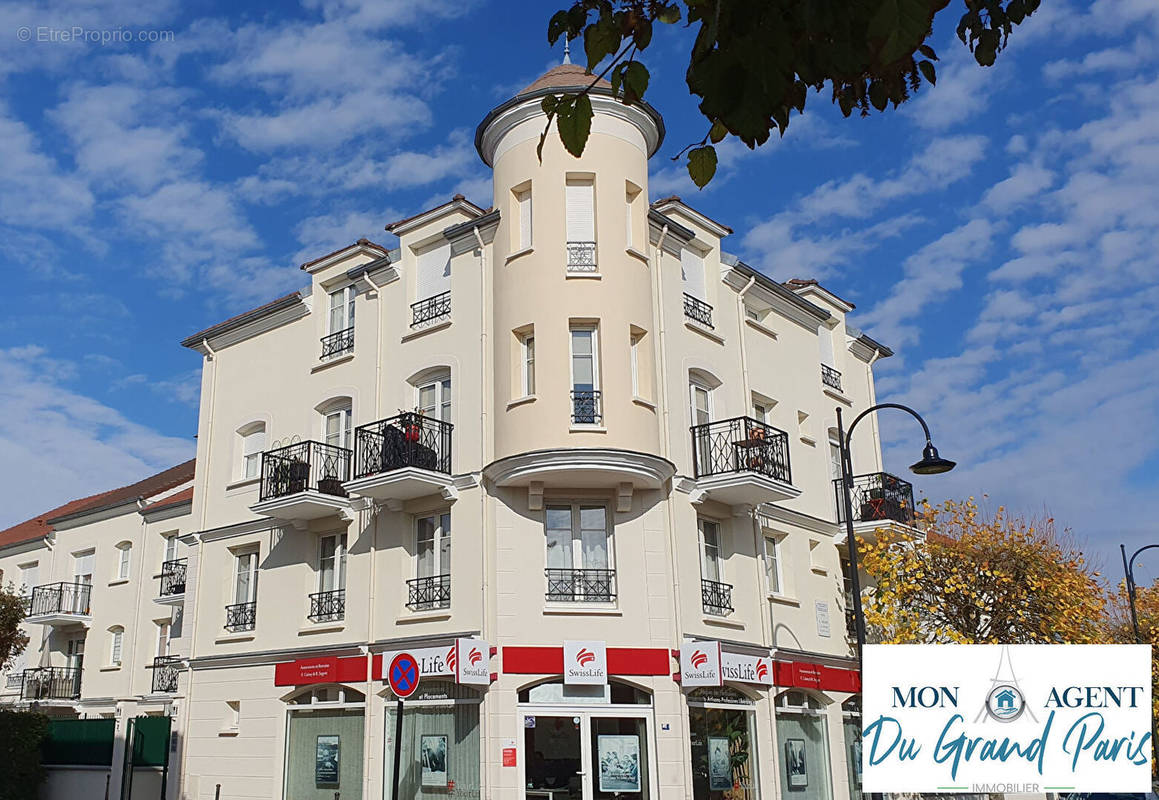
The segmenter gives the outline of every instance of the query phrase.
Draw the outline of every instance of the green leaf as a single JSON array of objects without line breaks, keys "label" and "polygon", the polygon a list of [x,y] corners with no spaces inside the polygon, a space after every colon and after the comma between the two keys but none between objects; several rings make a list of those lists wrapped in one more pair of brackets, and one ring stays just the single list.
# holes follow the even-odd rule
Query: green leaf
[{"label": "green leaf", "polygon": [[648,86],[650,77],[649,73],[642,63],[635,61],[631,61],[624,65],[625,101],[631,103],[642,98]]},{"label": "green leaf", "polygon": [[701,189],[711,181],[717,168],[717,155],[715,149],[711,144],[691,150],[688,155],[688,173],[693,182]]},{"label": "green leaf", "polygon": [[889,100],[889,94],[885,84],[881,81],[873,81],[869,87],[869,98],[874,107],[879,111],[884,111],[888,104]]},{"label": "green leaf", "polygon": [[619,46],[621,39],[620,33],[611,16],[609,15],[590,25],[584,30],[584,43],[588,72],[592,71],[604,58],[615,53]]},{"label": "green leaf", "polygon": [[560,99],[558,96],[552,95],[546,95],[541,102],[541,108],[545,114],[549,116],[553,114]]},{"label": "green leaf", "polygon": [[939,60],[933,48],[925,44],[919,45],[918,51],[927,58],[933,61]]},{"label": "green leaf", "polygon": [[627,63],[620,63],[614,67],[609,77],[612,89],[613,95],[619,96],[621,85],[623,81],[623,73]]},{"label": "green leaf", "polygon": [[726,126],[719,120],[715,120],[712,125],[709,135],[709,137],[712,143],[718,143],[723,140],[728,133]]},{"label": "green leaf", "polygon": [[555,45],[559,37],[568,31],[569,23],[569,15],[567,10],[562,10],[555,13],[549,22],[548,31],[548,41],[550,45]]},{"label": "green leaf", "polygon": [[590,99],[587,95],[580,95],[570,103],[561,103],[557,109],[557,128],[565,148],[569,153],[578,158],[583,152],[590,134],[593,111]]},{"label": "green leaf", "polygon": [[651,21],[643,16],[637,19],[633,32],[633,42],[639,50],[643,50],[649,45],[652,38],[653,31]]},{"label": "green leaf", "polygon": [[656,16],[657,21],[666,24],[674,24],[680,21],[681,17],[681,11],[678,5],[674,4],[663,7]]},{"label": "green leaf", "polygon": [[918,63],[918,67],[928,82],[932,85],[936,85],[936,74],[934,65],[929,61],[923,60]]}]

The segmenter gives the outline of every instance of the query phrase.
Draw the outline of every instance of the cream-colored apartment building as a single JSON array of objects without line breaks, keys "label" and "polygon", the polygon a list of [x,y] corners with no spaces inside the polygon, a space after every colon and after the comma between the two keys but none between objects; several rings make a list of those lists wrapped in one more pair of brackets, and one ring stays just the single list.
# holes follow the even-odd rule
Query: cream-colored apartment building
[{"label": "cream-colored apartment building", "polygon": [[[543,95],[587,84],[582,68],[564,64],[486,115],[475,136],[480,157],[494,172],[489,210],[457,197],[385,228],[397,243],[359,241],[302,266],[308,287],[187,338],[204,360],[193,497],[179,519],[150,522],[147,504],[136,515],[147,560],[184,559],[183,622],[166,640],[180,667],[166,709],[175,717],[171,798],[357,799],[391,797],[397,702],[386,681],[394,655],[408,651],[420,661],[421,682],[402,713],[400,798],[837,798],[858,797],[858,667],[846,633],[845,547],[834,500],[836,407],[853,414],[874,403],[872,364],[892,352],[846,322],[852,306],[812,281],[776,282],[728,253],[729,228],[674,197],[649,203],[648,162],[664,138],[662,118],[648,105],[623,106],[603,82],[591,92],[595,117],[585,153],[576,160],[550,135],[537,159]],[[909,485],[883,472],[876,421],[870,419],[853,442],[858,530],[912,521]],[[162,596],[159,583],[136,591],[136,648]],[[94,579],[88,651],[111,623],[98,596],[115,590]],[[54,563],[88,544],[57,529]],[[91,705],[88,662],[75,712],[108,710]],[[175,529],[179,551],[149,556]],[[0,548],[0,564],[9,576],[20,558]],[[70,580],[64,565],[52,567],[52,581]]]}]

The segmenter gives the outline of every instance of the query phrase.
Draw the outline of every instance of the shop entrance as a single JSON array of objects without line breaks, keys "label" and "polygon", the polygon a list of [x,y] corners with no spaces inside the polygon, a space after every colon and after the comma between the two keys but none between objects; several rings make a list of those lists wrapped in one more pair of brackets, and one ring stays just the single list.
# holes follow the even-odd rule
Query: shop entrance
[{"label": "shop entrance", "polygon": [[290,700],[287,737],[284,796],[286,800],[361,800],[363,795],[364,696],[348,687],[315,687]]},{"label": "shop entrance", "polygon": [[651,698],[647,693],[623,684],[577,687],[550,682],[520,692],[519,712],[522,729],[521,753],[523,797],[528,799],[565,800],[602,800],[613,798],[644,800],[654,797],[655,777]]}]

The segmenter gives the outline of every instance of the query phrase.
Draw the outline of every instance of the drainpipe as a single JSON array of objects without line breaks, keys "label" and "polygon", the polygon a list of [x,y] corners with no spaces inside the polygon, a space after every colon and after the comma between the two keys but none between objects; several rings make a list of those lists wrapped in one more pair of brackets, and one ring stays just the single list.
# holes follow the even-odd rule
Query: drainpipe
[{"label": "drainpipe", "polygon": [[382,358],[382,303],[381,286],[375,283],[368,271],[363,277],[375,292],[378,300],[376,345],[376,363],[374,393],[374,416],[376,420],[380,418]]},{"label": "drainpipe", "polygon": [[738,293],[736,302],[738,315],[738,337],[741,366],[743,396],[742,401],[742,409],[749,410],[752,404],[747,355],[747,350],[744,333],[745,322],[744,303],[744,297],[756,281],[756,276],[751,276],[747,284]]},{"label": "drainpipe", "polygon": [[[488,412],[494,402],[488,383],[488,377],[491,373],[487,366],[491,362],[488,358],[488,333],[490,326],[487,304],[490,293],[485,245],[477,224],[472,229],[479,251],[480,283],[480,388],[481,392],[480,467],[489,462],[493,452],[493,415]],[[484,602],[481,624],[483,638],[491,644],[491,633],[497,629],[497,618],[494,626],[488,625],[492,613],[497,613],[491,598],[490,572],[493,567],[492,548],[489,541],[491,528],[490,509],[480,476],[479,488],[480,518],[482,529],[482,539],[489,546],[484,546],[481,561],[481,586]],[[488,727],[489,714],[480,714],[480,736],[488,753],[491,749]],[[480,788],[482,797],[488,795],[489,772],[485,769],[480,773]]]},{"label": "drainpipe", "polygon": [[[875,387],[872,375],[872,368],[874,364],[880,357],[880,351],[875,350],[867,366],[867,384],[868,408],[877,405]],[[875,447],[875,455],[878,471],[883,471],[883,459],[877,415],[875,413],[871,421],[871,429]]]}]

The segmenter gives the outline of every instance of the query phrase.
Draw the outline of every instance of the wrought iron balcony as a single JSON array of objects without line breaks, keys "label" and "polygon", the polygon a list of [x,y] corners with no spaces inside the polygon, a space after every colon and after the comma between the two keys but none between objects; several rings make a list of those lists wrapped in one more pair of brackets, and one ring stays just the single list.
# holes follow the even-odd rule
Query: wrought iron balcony
[{"label": "wrought iron balcony", "polygon": [[394,417],[361,426],[355,430],[355,464],[354,475],[356,479],[409,467],[451,474],[451,445],[453,424],[412,412],[405,412]]},{"label": "wrought iron balcony", "polygon": [[91,585],[84,583],[62,582],[32,588],[27,615],[31,621],[75,621],[77,617],[90,617]]},{"label": "wrought iron balcony", "polygon": [[160,597],[170,597],[184,594],[186,590],[187,558],[180,558],[163,562],[160,577]]},{"label": "wrought iron balcony", "polygon": [[842,392],[842,376],[840,372],[833,368],[825,364],[821,364],[821,378],[823,385],[827,386],[838,392]]},{"label": "wrought iron balcony", "polygon": [[354,345],[354,327],[346,329],[330,334],[321,338],[321,359],[325,360],[339,356],[353,351]]},{"label": "wrought iron balcony", "polygon": [[153,673],[152,680],[152,693],[173,693],[177,692],[181,660],[180,656],[160,656],[154,658],[152,666]]},{"label": "wrought iron balcony", "polygon": [[415,328],[434,323],[450,316],[451,310],[451,294],[449,290],[439,294],[416,302],[411,305],[412,313],[412,322],[411,327]]},{"label": "wrought iron balcony", "polygon": [[597,425],[602,423],[601,396],[601,390],[573,390],[571,394],[572,408],[571,423],[579,425]]},{"label": "wrought iron balcony", "polygon": [[724,583],[702,579],[702,606],[705,613],[716,616],[726,616],[734,611],[731,601],[731,595],[732,585]]},{"label": "wrought iron balcony", "polygon": [[567,242],[567,272],[572,273],[593,273],[597,272],[596,247],[596,242]]},{"label": "wrought iron balcony", "polygon": [[786,433],[757,420],[747,417],[740,417],[691,427],[694,473],[697,478],[736,472],[755,472],[791,484],[788,438]]},{"label": "wrought iron balcony", "polygon": [[689,294],[685,293],[683,296],[684,310],[684,316],[710,329],[713,329],[712,318],[712,306],[701,300]]},{"label": "wrought iron balcony", "polygon": [[256,602],[251,602],[227,605],[226,610],[225,629],[232,632],[252,631],[256,625]]},{"label": "wrought iron balcony", "polygon": [[547,582],[546,600],[557,602],[573,602],[606,603],[614,601],[616,597],[615,570],[607,569],[572,569],[550,568],[545,570]]},{"label": "wrought iron balcony", "polygon": [[81,691],[81,669],[74,667],[41,667],[24,670],[21,691],[21,700],[35,701],[52,700],[74,700],[79,698]]},{"label": "wrought iron balcony", "polygon": [[344,589],[316,593],[309,595],[310,607],[308,615],[309,619],[316,622],[328,622],[342,620],[344,616],[345,604],[345,593]]},{"label": "wrought iron balcony", "polygon": [[[891,474],[882,472],[857,476],[852,479],[851,506],[854,523],[893,521],[912,526],[915,520],[915,509],[912,484]],[[832,481],[838,506],[838,523],[845,523],[845,511],[840,479]]]},{"label": "wrought iron balcony", "polygon": [[416,611],[448,608],[450,604],[450,574],[412,579],[407,581],[408,591],[407,607]]},{"label": "wrought iron balcony", "polygon": [[347,496],[342,484],[349,479],[351,458],[351,450],[315,441],[303,441],[263,453],[260,500],[265,501],[286,497],[308,491],[343,498]]}]

